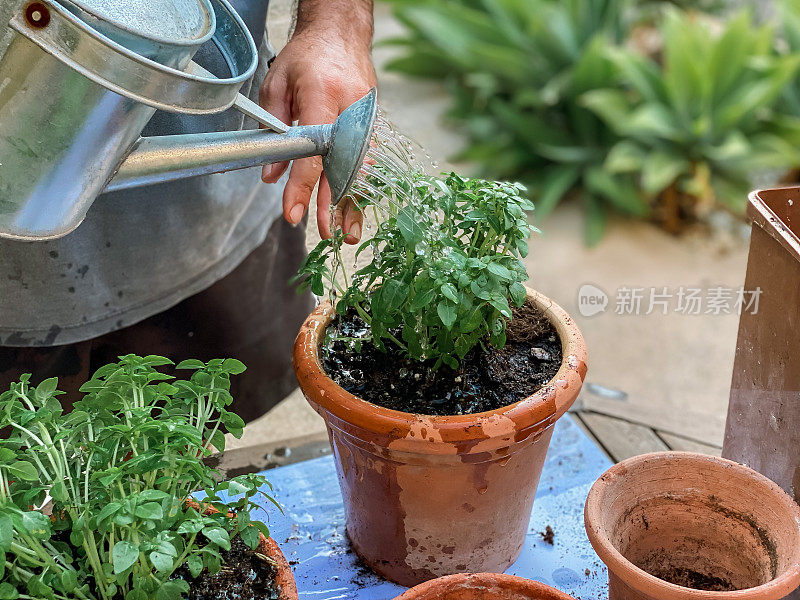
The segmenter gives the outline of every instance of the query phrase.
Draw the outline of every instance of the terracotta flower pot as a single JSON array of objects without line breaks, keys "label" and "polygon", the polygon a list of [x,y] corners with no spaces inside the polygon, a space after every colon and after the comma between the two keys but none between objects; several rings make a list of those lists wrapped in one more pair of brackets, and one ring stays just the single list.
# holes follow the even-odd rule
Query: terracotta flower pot
[{"label": "terracotta flower pot", "polygon": [[776,482],[800,504],[800,404],[797,400],[797,391],[800,387],[800,353],[792,351],[800,332],[800,187],[755,191],[749,198],[747,213],[752,220],[752,224],[747,271],[744,289],[752,293],[746,302],[758,294],[756,303],[741,311],[725,437],[722,456],[746,464]]},{"label": "terracotta flower pot", "polygon": [[580,332],[566,312],[549,299],[529,289],[529,298],[551,321],[561,338],[564,360],[552,383],[527,399],[495,411],[463,416],[428,416],[389,410],[359,399],[334,383],[321,366],[318,349],[334,313],[329,303],[320,304],[302,327],[294,348],[295,371],[306,398],[326,422],[335,458],[345,507],[347,530],[355,551],[375,572],[406,587],[443,575],[466,572],[502,572],[516,560],[524,541],[535,493],[555,421],[565,413],[579,393],[586,371],[586,348]]},{"label": "terracotta flower pot", "polygon": [[611,468],[593,486],[586,501],[585,519],[588,536],[596,552],[609,567],[610,600],[756,600],[776,600],[785,596],[800,584],[800,508],[772,481],[748,468],[728,460],[691,453],[664,452],[634,457]]},{"label": "terracotta flower pot", "polygon": [[487,573],[477,574],[456,574],[443,577],[423,583],[398,596],[395,600],[574,600],[571,596],[538,582],[508,575]]},{"label": "terracotta flower pot", "polygon": [[[259,534],[259,544],[255,551],[269,558],[275,566],[276,570],[275,582],[280,592],[280,600],[298,600],[298,593],[293,573],[289,564],[278,545],[271,537],[267,538],[263,534]],[[207,504],[200,505],[195,500],[187,499],[186,504],[198,511],[202,509],[205,514],[214,514],[219,512],[216,508]],[[229,517],[234,518],[233,514],[229,512]]]}]

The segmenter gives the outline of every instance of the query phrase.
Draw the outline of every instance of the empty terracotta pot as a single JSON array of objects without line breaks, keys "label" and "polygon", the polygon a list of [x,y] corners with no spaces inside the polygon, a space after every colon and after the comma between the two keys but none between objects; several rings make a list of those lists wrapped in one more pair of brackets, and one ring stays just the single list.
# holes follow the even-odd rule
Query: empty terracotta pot
[{"label": "empty terracotta pot", "polygon": [[386,409],[362,400],[342,389],[323,371],[319,356],[320,343],[334,314],[329,303],[321,304],[303,325],[294,348],[295,371],[306,398],[326,422],[334,454],[345,507],[347,532],[355,550],[368,566],[387,579],[408,586],[440,576],[466,572],[502,572],[516,560],[524,542],[535,493],[555,421],[562,416],[577,397],[586,373],[586,348],[580,332],[566,312],[549,299],[529,289],[529,298],[550,319],[560,336],[564,358],[560,369],[551,383],[527,399],[495,411],[463,416],[425,416]]},{"label": "empty terracotta pot", "polygon": [[800,503],[800,403],[796,397],[800,386],[800,353],[793,351],[800,332],[800,187],[755,191],[749,198],[747,214],[753,220],[747,271],[744,289],[752,294],[746,300],[751,300],[756,292],[758,302],[741,312],[732,381],[723,456],[747,465],[772,479]]},{"label": "empty terracotta pot", "polygon": [[477,574],[457,574],[443,577],[423,583],[398,596],[395,600],[574,600],[571,596],[538,582],[508,575],[487,573]]},{"label": "empty terracotta pot", "polygon": [[634,457],[611,468],[592,487],[586,503],[585,520],[588,536],[596,552],[609,567],[610,600],[756,600],[778,600],[800,585],[800,509],[780,487],[759,473],[732,461],[693,453],[664,452]]}]

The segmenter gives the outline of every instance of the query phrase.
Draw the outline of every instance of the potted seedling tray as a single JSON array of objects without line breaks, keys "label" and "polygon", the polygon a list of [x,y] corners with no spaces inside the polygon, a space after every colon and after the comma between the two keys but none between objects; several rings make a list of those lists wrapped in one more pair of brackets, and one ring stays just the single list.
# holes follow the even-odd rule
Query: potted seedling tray
[{"label": "potted seedling tray", "polygon": [[[56,379],[48,379],[33,387],[27,374],[0,395],[0,426],[10,431],[10,437],[0,439],[0,547],[6,559],[0,563],[0,599],[39,598],[66,600],[192,600],[235,597],[277,600],[296,600],[297,594],[290,569],[264,523],[249,518],[257,496],[264,496],[269,486],[262,475],[243,475],[224,482],[202,459],[214,448],[224,450],[226,431],[241,437],[243,421],[225,408],[231,404],[230,377],[245,370],[238,360],[185,361],[176,366],[179,372],[191,372],[185,380],[162,371],[174,364],[163,357],[129,355],[99,369],[80,389],[85,394],[68,414],[62,411]],[[202,506],[188,499],[193,492],[203,492]],[[50,517],[35,509],[49,501]]]}]

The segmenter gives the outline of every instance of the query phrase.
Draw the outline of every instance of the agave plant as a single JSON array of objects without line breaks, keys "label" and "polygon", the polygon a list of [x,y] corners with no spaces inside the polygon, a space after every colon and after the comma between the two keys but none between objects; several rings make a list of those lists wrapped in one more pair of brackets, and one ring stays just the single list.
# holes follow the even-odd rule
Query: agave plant
[{"label": "agave plant", "polygon": [[447,80],[455,101],[449,115],[466,129],[471,144],[459,158],[476,161],[490,177],[520,180],[533,192],[540,216],[549,212],[567,195],[578,195],[586,211],[585,234],[590,243],[601,238],[608,208],[639,216],[648,215],[649,208],[634,184],[634,178],[626,173],[611,173],[604,169],[606,155],[622,139],[608,124],[580,101],[587,91],[616,85],[616,68],[608,57],[607,47],[626,39],[628,6],[627,0],[438,0],[427,2],[416,0],[392,0],[397,18],[407,27],[407,35],[389,42],[405,49],[388,67],[406,74]]},{"label": "agave plant", "polygon": [[781,55],[774,51],[775,34],[769,26],[756,26],[748,13],[742,12],[719,27],[698,17],[670,9],[660,27],[664,52],[659,63],[625,47],[607,50],[607,54],[618,69],[624,88],[612,87],[585,92],[580,102],[601,118],[621,138],[611,150],[605,162],[605,170],[612,175],[633,175],[644,193],[658,208],[658,217],[669,230],[678,230],[687,219],[702,217],[716,206],[741,211],[755,175],[765,170],[794,168],[800,164],[800,153],[790,137],[792,121],[775,110],[784,88],[797,74],[800,56],[792,53]]}]

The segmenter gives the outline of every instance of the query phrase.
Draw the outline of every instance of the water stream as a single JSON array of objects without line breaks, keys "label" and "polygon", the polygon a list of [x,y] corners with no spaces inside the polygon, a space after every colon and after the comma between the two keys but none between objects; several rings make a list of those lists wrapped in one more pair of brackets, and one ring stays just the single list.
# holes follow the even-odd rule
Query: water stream
[{"label": "water stream", "polygon": [[[432,171],[438,166],[422,146],[399,131],[379,108],[367,156],[350,191],[350,197],[342,202],[354,202],[363,208],[362,243],[370,239],[372,233],[383,219],[395,215],[406,205],[419,202],[425,186],[413,185],[419,175]],[[342,220],[341,210],[331,210],[330,228],[334,236],[334,256],[331,266],[334,280],[341,275],[345,288],[349,285],[347,269],[342,266],[342,252],[343,238],[341,234]],[[376,244],[372,244],[362,253],[368,261],[380,251]],[[332,285],[330,300],[335,303],[336,290]],[[351,272],[355,272],[357,267],[355,263]]]}]

